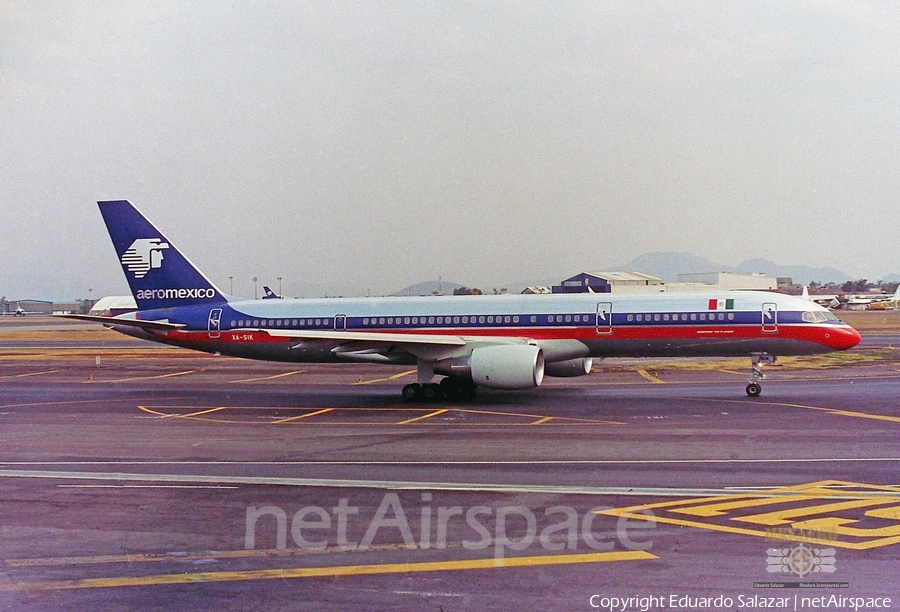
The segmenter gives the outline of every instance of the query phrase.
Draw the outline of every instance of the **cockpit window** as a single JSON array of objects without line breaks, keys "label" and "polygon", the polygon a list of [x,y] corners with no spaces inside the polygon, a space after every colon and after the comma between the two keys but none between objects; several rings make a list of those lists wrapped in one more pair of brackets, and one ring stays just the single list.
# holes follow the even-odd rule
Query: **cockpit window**
[{"label": "cockpit window", "polygon": [[838,320],[836,316],[827,311],[806,311],[802,313],[802,318],[804,322],[813,323],[820,323],[826,321],[833,321]]}]

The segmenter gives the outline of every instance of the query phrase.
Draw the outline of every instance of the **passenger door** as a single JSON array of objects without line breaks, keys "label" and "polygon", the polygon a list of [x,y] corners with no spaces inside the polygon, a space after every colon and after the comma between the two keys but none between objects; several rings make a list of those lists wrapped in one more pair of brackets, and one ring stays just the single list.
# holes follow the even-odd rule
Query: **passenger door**
[{"label": "passenger door", "polygon": [[210,310],[208,322],[208,328],[209,338],[214,339],[220,338],[220,324],[222,313],[221,307]]},{"label": "passenger door", "polygon": [[773,302],[767,302],[762,305],[762,333],[778,333],[778,321],[777,304]]},{"label": "passenger door", "polygon": [[601,302],[597,304],[596,321],[596,333],[599,335],[608,335],[612,334],[612,303],[608,302]]}]

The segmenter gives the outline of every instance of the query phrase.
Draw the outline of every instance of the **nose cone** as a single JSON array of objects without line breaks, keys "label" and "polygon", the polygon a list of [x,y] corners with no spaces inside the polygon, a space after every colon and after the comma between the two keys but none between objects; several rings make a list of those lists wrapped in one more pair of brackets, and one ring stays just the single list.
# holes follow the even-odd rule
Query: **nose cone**
[{"label": "nose cone", "polygon": [[861,337],[858,331],[848,325],[847,326],[835,327],[827,330],[824,337],[826,345],[835,350],[846,350],[854,347],[860,342]]}]

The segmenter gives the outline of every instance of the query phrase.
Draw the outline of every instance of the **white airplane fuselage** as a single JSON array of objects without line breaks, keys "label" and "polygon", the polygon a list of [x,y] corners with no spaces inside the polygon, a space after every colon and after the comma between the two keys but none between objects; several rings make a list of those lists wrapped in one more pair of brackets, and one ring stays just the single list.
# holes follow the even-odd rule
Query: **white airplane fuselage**
[{"label": "white airplane fuselage", "polygon": [[[544,376],[575,376],[589,374],[593,357],[722,356],[750,356],[755,370],[747,394],[759,394],[760,367],[777,355],[800,355],[847,349],[859,343],[859,334],[822,307],[805,299],[772,293],[745,291],[666,294],[579,294],[370,298],[297,300],[282,299],[242,300],[224,294],[127,200],[98,203],[139,310],[119,317],[71,316],[99,322],[133,336],[207,352],[248,358],[294,362],[360,362],[417,365],[418,381],[403,388],[405,399],[472,398],[476,386],[503,389],[522,389],[540,386]],[[447,376],[439,386],[430,382],[438,373]]]},{"label": "white airplane fuselage", "polygon": [[859,342],[859,334],[823,308],[800,298],[767,292],[735,291],[691,294],[567,294],[515,296],[455,296],[451,297],[270,300],[231,301],[211,306],[141,312],[138,318],[186,324],[183,329],[149,332],[121,326],[120,331],[184,347],[242,357],[288,361],[366,361],[416,364],[416,356],[398,349],[388,358],[378,353],[354,351],[353,343],[365,342],[353,333],[407,335],[411,338],[453,336],[465,339],[467,346],[528,340],[541,347],[548,362],[586,357],[742,356],[761,351],[781,355],[812,354],[850,348]]}]

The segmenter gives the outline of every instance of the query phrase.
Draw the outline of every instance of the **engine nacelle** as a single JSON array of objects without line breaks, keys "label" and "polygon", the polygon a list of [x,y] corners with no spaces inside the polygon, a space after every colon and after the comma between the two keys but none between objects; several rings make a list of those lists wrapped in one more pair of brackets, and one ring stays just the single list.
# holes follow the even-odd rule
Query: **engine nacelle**
[{"label": "engine nacelle", "polygon": [[591,372],[593,361],[591,357],[586,357],[548,363],[545,364],[545,375],[553,377],[575,377],[587,375]]},{"label": "engine nacelle", "polygon": [[472,379],[478,385],[490,388],[512,390],[533,388],[539,386],[543,379],[545,366],[542,351],[539,347],[531,345],[500,345],[475,348],[468,360]]}]

